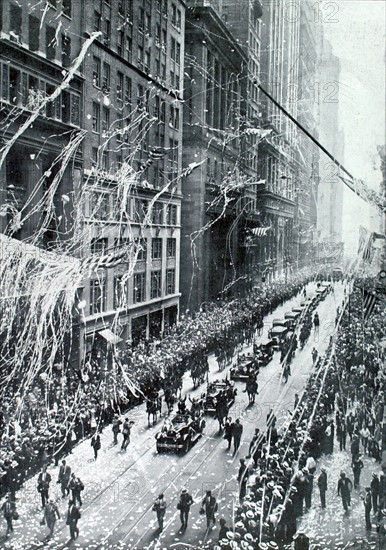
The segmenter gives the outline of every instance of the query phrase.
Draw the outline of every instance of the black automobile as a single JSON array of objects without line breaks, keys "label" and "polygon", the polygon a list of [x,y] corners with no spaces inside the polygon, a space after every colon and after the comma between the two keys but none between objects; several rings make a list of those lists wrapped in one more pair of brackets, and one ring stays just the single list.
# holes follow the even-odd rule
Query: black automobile
[{"label": "black automobile", "polygon": [[262,366],[266,366],[272,359],[274,351],[274,341],[267,339],[254,347],[255,359],[258,367]]},{"label": "black automobile", "polygon": [[250,375],[258,375],[258,368],[255,356],[252,354],[240,354],[237,359],[237,364],[230,368],[230,376],[231,380],[244,381],[248,379]]},{"label": "black automobile", "polygon": [[199,414],[192,417],[190,414],[176,414],[170,422],[165,424],[162,428],[156,435],[156,445],[158,453],[169,451],[180,452],[185,453],[194,445],[201,436],[205,427],[205,420]]},{"label": "black automobile", "polygon": [[216,411],[216,404],[223,394],[225,396],[226,404],[229,409],[234,403],[237,391],[234,386],[233,382],[214,381],[208,384],[204,404],[204,412],[208,414],[214,414]]}]

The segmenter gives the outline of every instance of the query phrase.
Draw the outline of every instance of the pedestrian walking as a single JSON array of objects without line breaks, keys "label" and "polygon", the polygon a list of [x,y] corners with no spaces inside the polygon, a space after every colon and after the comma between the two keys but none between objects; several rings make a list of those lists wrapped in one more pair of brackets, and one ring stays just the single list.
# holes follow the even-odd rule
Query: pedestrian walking
[{"label": "pedestrian walking", "polygon": [[364,497],[365,517],[366,530],[371,530],[372,526],[371,523],[370,512],[371,514],[372,501],[371,488],[366,486],[365,490],[366,492]]},{"label": "pedestrian walking", "polygon": [[66,523],[69,527],[71,540],[73,540],[79,536],[78,520],[82,517],[79,509],[74,502],[70,499],[67,514],[67,518]]},{"label": "pedestrian walking", "polygon": [[299,397],[298,393],[295,393],[294,404],[294,409],[295,411],[299,402]]},{"label": "pedestrian walking", "polygon": [[244,458],[240,458],[240,465],[238,473],[237,480],[239,483],[240,488],[239,493],[239,498],[241,502],[244,498],[246,493],[247,475],[247,466]]},{"label": "pedestrian walking", "polygon": [[94,459],[96,462],[98,455],[98,453],[101,448],[101,441],[99,433],[95,432],[91,439],[91,447],[93,448],[94,454]]},{"label": "pedestrian walking", "polygon": [[346,448],[347,429],[346,424],[344,418],[342,418],[340,424],[339,422],[339,427],[337,427],[337,439],[338,437],[340,451],[345,450]]},{"label": "pedestrian walking", "polygon": [[235,455],[240,445],[242,433],[243,431],[243,425],[240,423],[240,419],[236,419],[235,423],[234,423],[232,428],[232,432],[234,447],[234,451],[233,455]]},{"label": "pedestrian walking", "polygon": [[66,460],[62,460],[62,463],[59,470],[58,478],[57,483],[60,484],[62,494],[62,498],[65,498],[69,493],[68,485],[70,480],[71,472],[71,468],[66,462]]},{"label": "pedestrian walking", "polygon": [[364,466],[364,465],[361,459],[361,455],[358,455],[353,462],[352,465],[354,480],[354,488],[359,488],[360,482],[360,478],[361,472]]},{"label": "pedestrian walking", "polygon": [[367,451],[368,441],[371,434],[370,435],[370,431],[367,426],[364,426],[360,431],[361,440],[364,451],[365,454]]},{"label": "pedestrian walking", "polygon": [[343,471],[340,475],[340,478],[338,482],[338,495],[340,495],[342,500],[342,504],[345,511],[347,511],[349,506],[351,505],[351,493],[353,485],[350,479],[346,477],[346,475]]},{"label": "pedestrian walking", "polygon": [[316,312],[313,320],[314,328],[314,335],[317,336],[318,336],[319,332],[320,321],[319,317],[318,312]]},{"label": "pedestrian walking", "polygon": [[327,480],[327,474],[326,470],[323,466],[317,480],[320,496],[321,506],[322,508],[326,508],[326,502]]},{"label": "pedestrian walking", "polygon": [[53,534],[56,521],[56,519],[60,519],[60,514],[57,506],[51,498],[47,503],[44,509],[43,523],[45,523],[49,530],[48,538],[51,538]]},{"label": "pedestrian walking", "polygon": [[47,471],[47,467],[48,466],[44,465],[40,474],[39,472],[37,489],[40,494],[41,498],[42,505],[42,509],[44,509],[46,504],[49,498],[49,488],[51,480],[51,475]]},{"label": "pedestrian walking", "polygon": [[184,488],[181,493],[179,501],[177,505],[177,508],[180,512],[181,527],[181,531],[187,528],[188,519],[190,508],[193,503],[193,499],[186,489]]},{"label": "pedestrian walking", "polygon": [[121,450],[126,452],[128,446],[130,442],[131,429],[134,423],[133,421],[129,421],[127,417],[123,424],[122,429],[123,439],[121,447]]},{"label": "pedestrian walking", "polygon": [[380,482],[378,477],[376,473],[372,473],[372,479],[370,483],[371,492],[372,498],[372,505],[373,513],[376,514],[378,509],[378,503],[380,486]]},{"label": "pedestrian walking", "polygon": [[80,507],[82,506],[81,493],[84,489],[84,485],[78,476],[77,478],[73,472],[69,483],[69,489],[71,490],[73,503],[75,504],[78,502]]},{"label": "pedestrian walking", "polygon": [[359,441],[359,437],[355,434],[353,434],[351,446],[351,450],[352,460],[353,461],[358,457],[359,453],[359,446],[360,442]]},{"label": "pedestrian walking", "polygon": [[159,528],[159,532],[163,530],[164,522],[164,518],[166,511],[167,505],[163,494],[161,493],[155,501],[152,509],[157,515],[157,519]]},{"label": "pedestrian walking", "polygon": [[232,433],[233,429],[232,418],[230,417],[228,417],[225,422],[224,427],[224,439],[227,440],[228,444],[227,450],[230,450],[232,439]]},{"label": "pedestrian walking", "polygon": [[312,358],[313,364],[314,366],[316,362],[318,357],[318,352],[316,348],[314,347],[312,351]]},{"label": "pedestrian walking", "polygon": [[212,494],[210,490],[206,490],[206,495],[203,500],[201,508],[200,513],[204,512],[206,516],[207,524],[207,529],[210,529],[211,523],[215,524],[216,519],[215,518],[215,514],[217,511],[218,507],[216,499]]},{"label": "pedestrian walking", "polygon": [[113,421],[112,427],[113,437],[113,445],[117,445],[118,443],[118,434],[121,432],[120,427],[122,423],[122,422],[120,419],[118,414],[115,414]]},{"label": "pedestrian walking", "polygon": [[3,512],[3,516],[7,525],[6,536],[7,538],[12,531],[13,533],[13,520],[15,519],[16,507],[15,503],[12,499],[12,498],[11,494],[8,494],[6,499],[4,503],[2,504],[1,511]]}]

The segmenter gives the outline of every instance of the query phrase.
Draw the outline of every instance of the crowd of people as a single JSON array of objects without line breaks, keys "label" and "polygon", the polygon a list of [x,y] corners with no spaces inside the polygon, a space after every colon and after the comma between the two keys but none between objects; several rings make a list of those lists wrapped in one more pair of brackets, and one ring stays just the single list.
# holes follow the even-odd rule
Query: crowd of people
[{"label": "crowd of people", "polygon": [[112,421],[116,413],[121,413],[144,400],[149,392],[166,389],[171,401],[182,387],[182,375],[199,362],[199,373],[205,372],[207,355],[221,348],[229,354],[247,338],[251,337],[253,329],[262,325],[263,317],[285,301],[300,292],[304,284],[313,278],[315,274],[310,268],[306,268],[287,281],[279,280],[262,284],[249,297],[226,302],[220,300],[205,305],[195,314],[185,313],[164,339],[140,342],[137,347],[117,352],[111,369],[107,374],[105,362],[86,362],[79,372],[56,362],[49,377],[44,371],[35,379],[32,388],[25,397],[17,387],[3,391],[0,409],[0,495],[10,492],[14,493],[28,477],[38,472],[42,465],[52,461],[57,465],[62,457],[72,452],[73,446],[86,437],[91,437]]},{"label": "crowd of people", "polygon": [[[370,288],[375,284],[373,279],[358,279],[351,293],[345,293],[345,302],[339,310],[335,334],[331,336],[326,354],[321,358],[313,349],[313,372],[302,395],[295,397],[294,409],[288,422],[278,429],[274,412],[268,414],[266,432],[260,432],[258,428],[250,444],[248,457],[241,459],[237,477],[240,485],[240,505],[236,512],[234,527],[220,530],[219,541],[210,548],[239,550],[252,547],[261,549],[289,547],[295,540],[295,548],[309,549],[310,537],[297,531],[301,516],[311,508],[315,485],[318,489],[321,507],[325,509],[327,487],[333,483],[342,501],[343,511],[350,510],[352,490],[360,490],[360,478],[363,465],[360,452],[366,453],[378,464],[381,459],[382,424],[385,401],[386,382],[383,371],[385,352],[378,344],[382,337],[386,319],[386,312],[381,307],[377,308],[367,323],[363,324],[363,291],[356,287]],[[379,548],[386,548],[386,478],[384,473],[373,472],[372,480],[363,495],[364,509],[363,532],[376,528]],[[321,456],[331,454],[335,443],[340,450],[348,448],[348,439],[350,443],[353,483],[350,472],[341,471],[335,480],[323,466],[316,477],[317,463]],[[313,548],[323,548],[314,541]]]}]

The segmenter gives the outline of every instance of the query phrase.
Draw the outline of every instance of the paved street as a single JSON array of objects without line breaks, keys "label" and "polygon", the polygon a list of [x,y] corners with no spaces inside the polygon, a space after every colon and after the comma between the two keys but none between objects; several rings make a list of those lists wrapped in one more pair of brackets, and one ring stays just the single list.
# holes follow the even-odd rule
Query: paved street
[{"label": "paved street", "polygon": [[[182,547],[181,543],[187,543],[197,548],[209,540],[217,537],[217,528],[207,534],[203,517],[199,515],[200,502],[206,489],[212,489],[219,502],[219,515],[226,518],[228,525],[232,525],[232,515],[237,499],[237,488],[236,476],[239,458],[246,455],[250,440],[256,427],[264,429],[266,417],[271,407],[277,408],[278,426],[282,424],[289,409],[293,409],[294,395],[301,392],[312,368],[311,351],[314,346],[323,354],[333,330],[336,309],[343,296],[343,287],[338,283],[334,294],[330,294],[318,307],[321,325],[318,341],[311,336],[303,350],[297,352],[292,365],[292,375],[286,385],[280,380],[279,353],[275,353],[273,360],[258,374],[259,394],[256,404],[249,409],[243,383],[236,383],[238,394],[230,413],[233,419],[240,417],[245,428],[239,452],[234,457],[228,452],[217,422],[214,418],[208,417],[204,435],[185,456],[170,454],[157,455],[154,436],[162,424],[162,419],[155,427],[148,428],[145,406],[141,405],[127,414],[135,422],[131,443],[126,453],[119,452],[119,447],[113,447],[111,428],[107,426],[102,436],[102,449],[95,464],[89,439],[80,444],[67,459],[72,469],[81,478],[85,485],[79,538],[69,546],[94,549],[127,547],[140,549],[161,547],[165,548]],[[42,547],[48,529],[40,525],[41,513],[35,478],[29,481],[19,494],[17,504],[22,520],[15,523],[15,533],[9,541],[1,543],[5,549]],[[45,547],[62,548],[69,542],[68,530],[63,519],[67,502],[61,499],[59,486],[55,484],[59,468],[51,468],[52,477],[51,492],[58,504],[63,516],[57,523],[55,536]],[[178,493],[185,485],[195,500],[187,530],[182,535],[178,533],[180,522],[176,506]],[[156,540],[156,518],[151,509],[154,499],[160,492],[164,492],[168,507],[165,519],[165,528],[160,538]],[[284,316],[284,313],[302,301],[300,295],[279,308],[266,318],[262,339],[266,335],[272,319]],[[227,371],[219,372],[216,360],[210,356],[210,381],[224,377]],[[183,392],[198,395],[206,390],[204,385],[193,391],[191,378],[185,374]],[[308,296],[315,294],[316,284],[309,284]]]}]

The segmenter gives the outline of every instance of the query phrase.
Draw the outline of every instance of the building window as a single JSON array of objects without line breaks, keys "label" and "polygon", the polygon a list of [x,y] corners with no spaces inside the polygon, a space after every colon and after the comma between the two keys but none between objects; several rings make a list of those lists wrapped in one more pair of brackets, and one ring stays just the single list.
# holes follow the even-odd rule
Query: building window
[{"label": "building window", "polygon": [[167,207],[167,225],[177,225],[177,205],[173,204],[168,204]]},{"label": "building window", "polygon": [[147,214],[148,210],[148,201],[143,199],[137,199],[136,197],[134,205],[134,221],[138,223],[142,223],[144,220]]},{"label": "building window", "polygon": [[152,210],[152,223],[158,225],[162,225],[163,223],[163,203],[157,202],[156,201],[153,205]]},{"label": "building window", "polygon": [[106,283],[105,279],[97,280],[99,279],[95,279],[90,281],[90,315],[92,315],[106,311]]},{"label": "building window", "polygon": [[91,253],[94,254],[99,254],[99,255],[103,254],[108,247],[108,239],[106,238],[96,238],[91,240]]},{"label": "building window", "polygon": [[143,272],[139,273],[135,273],[133,279],[133,302],[134,304],[139,303],[145,301],[145,295],[146,285],[145,274],[146,273]]},{"label": "building window", "polygon": [[48,60],[51,60],[55,59],[56,51],[56,45],[55,28],[48,25],[46,25],[46,56]]},{"label": "building window", "polygon": [[144,52],[143,48],[142,46],[138,46],[138,67],[143,70]]},{"label": "building window", "polygon": [[40,24],[40,20],[37,18],[33,16],[29,16],[29,49],[32,51],[37,51],[39,48],[39,40]]},{"label": "building window", "polygon": [[162,238],[153,238],[152,241],[152,259],[162,259]]},{"label": "building window", "polygon": [[106,63],[103,63],[103,67],[102,84],[102,88],[103,92],[108,93],[110,90],[110,65]]},{"label": "building window", "polygon": [[139,239],[135,239],[135,252],[137,259],[137,261],[146,261],[147,257],[147,239],[145,238],[137,238]]},{"label": "building window", "polygon": [[124,17],[125,13],[125,4],[124,0],[118,0],[118,14],[122,17]]},{"label": "building window", "polygon": [[132,82],[130,78],[128,77],[126,77],[125,82],[125,101],[126,107],[129,107],[130,109],[132,102]]},{"label": "building window", "polygon": [[96,32],[100,32],[101,30],[101,14],[99,11],[95,10],[94,13],[94,31]]},{"label": "building window", "polygon": [[174,268],[172,269],[167,269],[166,272],[166,293],[167,295],[174,294],[175,292],[175,270]]},{"label": "building window", "polygon": [[92,128],[94,132],[99,133],[100,131],[100,107],[99,103],[93,102],[93,111]]},{"label": "building window", "polygon": [[123,281],[123,275],[116,275],[114,278],[114,297],[113,306],[115,310],[121,308],[125,307],[127,303],[127,283]]},{"label": "building window", "polygon": [[91,161],[93,166],[96,167],[98,163],[98,148],[96,147],[92,147],[91,156]]},{"label": "building window", "polygon": [[175,258],[176,256],[176,239],[174,238],[168,238],[167,241],[167,258]]},{"label": "building window", "polygon": [[151,289],[150,298],[153,299],[161,297],[161,270],[156,270],[151,272]]},{"label": "building window", "polygon": [[100,88],[101,82],[101,61],[99,57],[94,56],[93,59],[93,77],[92,75],[93,81],[93,85],[99,88]]},{"label": "building window", "polygon": [[145,13],[143,8],[140,8],[139,12],[138,27],[139,32],[143,33],[144,32],[145,20]]},{"label": "building window", "polygon": [[71,18],[72,14],[72,0],[62,0],[62,6],[63,14],[70,18]]},{"label": "building window", "polygon": [[107,172],[107,170],[108,172],[110,167],[109,162],[109,154],[107,151],[103,151],[102,156],[102,169]]},{"label": "building window", "polygon": [[131,62],[132,60],[132,39],[130,36],[126,36],[126,42],[125,47],[126,45],[126,51],[125,56],[127,61]]},{"label": "building window", "polygon": [[62,55],[62,63],[63,67],[69,67],[71,63],[71,39],[64,34],[63,33],[61,37]]},{"label": "building window", "polygon": [[120,102],[124,101],[123,100],[123,93],[124,81],[124,77],[123,73],[119,72],[117,72],[117,100]]},{"label": "building window", "polygon": [[10,26],[10,31],[14,36],[11,35],[11,39],[21,41],[22,27],[22,8],[11,3],[10,8],[9,16]]},{"label": "building window", "polygon": [[103,107],[102,112],[102,135],[104,135],[104,136],[108,133],[110,126],[110,113],[109,108],[105,107]]},{"label": "building window", "polygon": [[168,157],[168,176],[170,182],[175,181],[178,176],[178,141],[171,138],[169,140],[169,145],[170,151]]},{"label": "building window", "polygon": [[119,31],[118,33],[117,48],[118,55],[123,56],[124,48],[124,35],[123,31]]},{"label": "building window", "polygon": [[80,97],[75,94],[71,94],[71,104],[70,123],[77,126],[81,125],[80,124]]},{"label": "building window", "polygon": [[109,45],[111,36],[111,8],[107,8],[107,6],[106,5],[104,10],[103,25],[103,40],[105,45]]},{"label": "building window", "polygon": [[106,193],[93,192],[91,196],[91,216],[96,219],[103,220],[107,220],[110,215],[110,194]]}]

